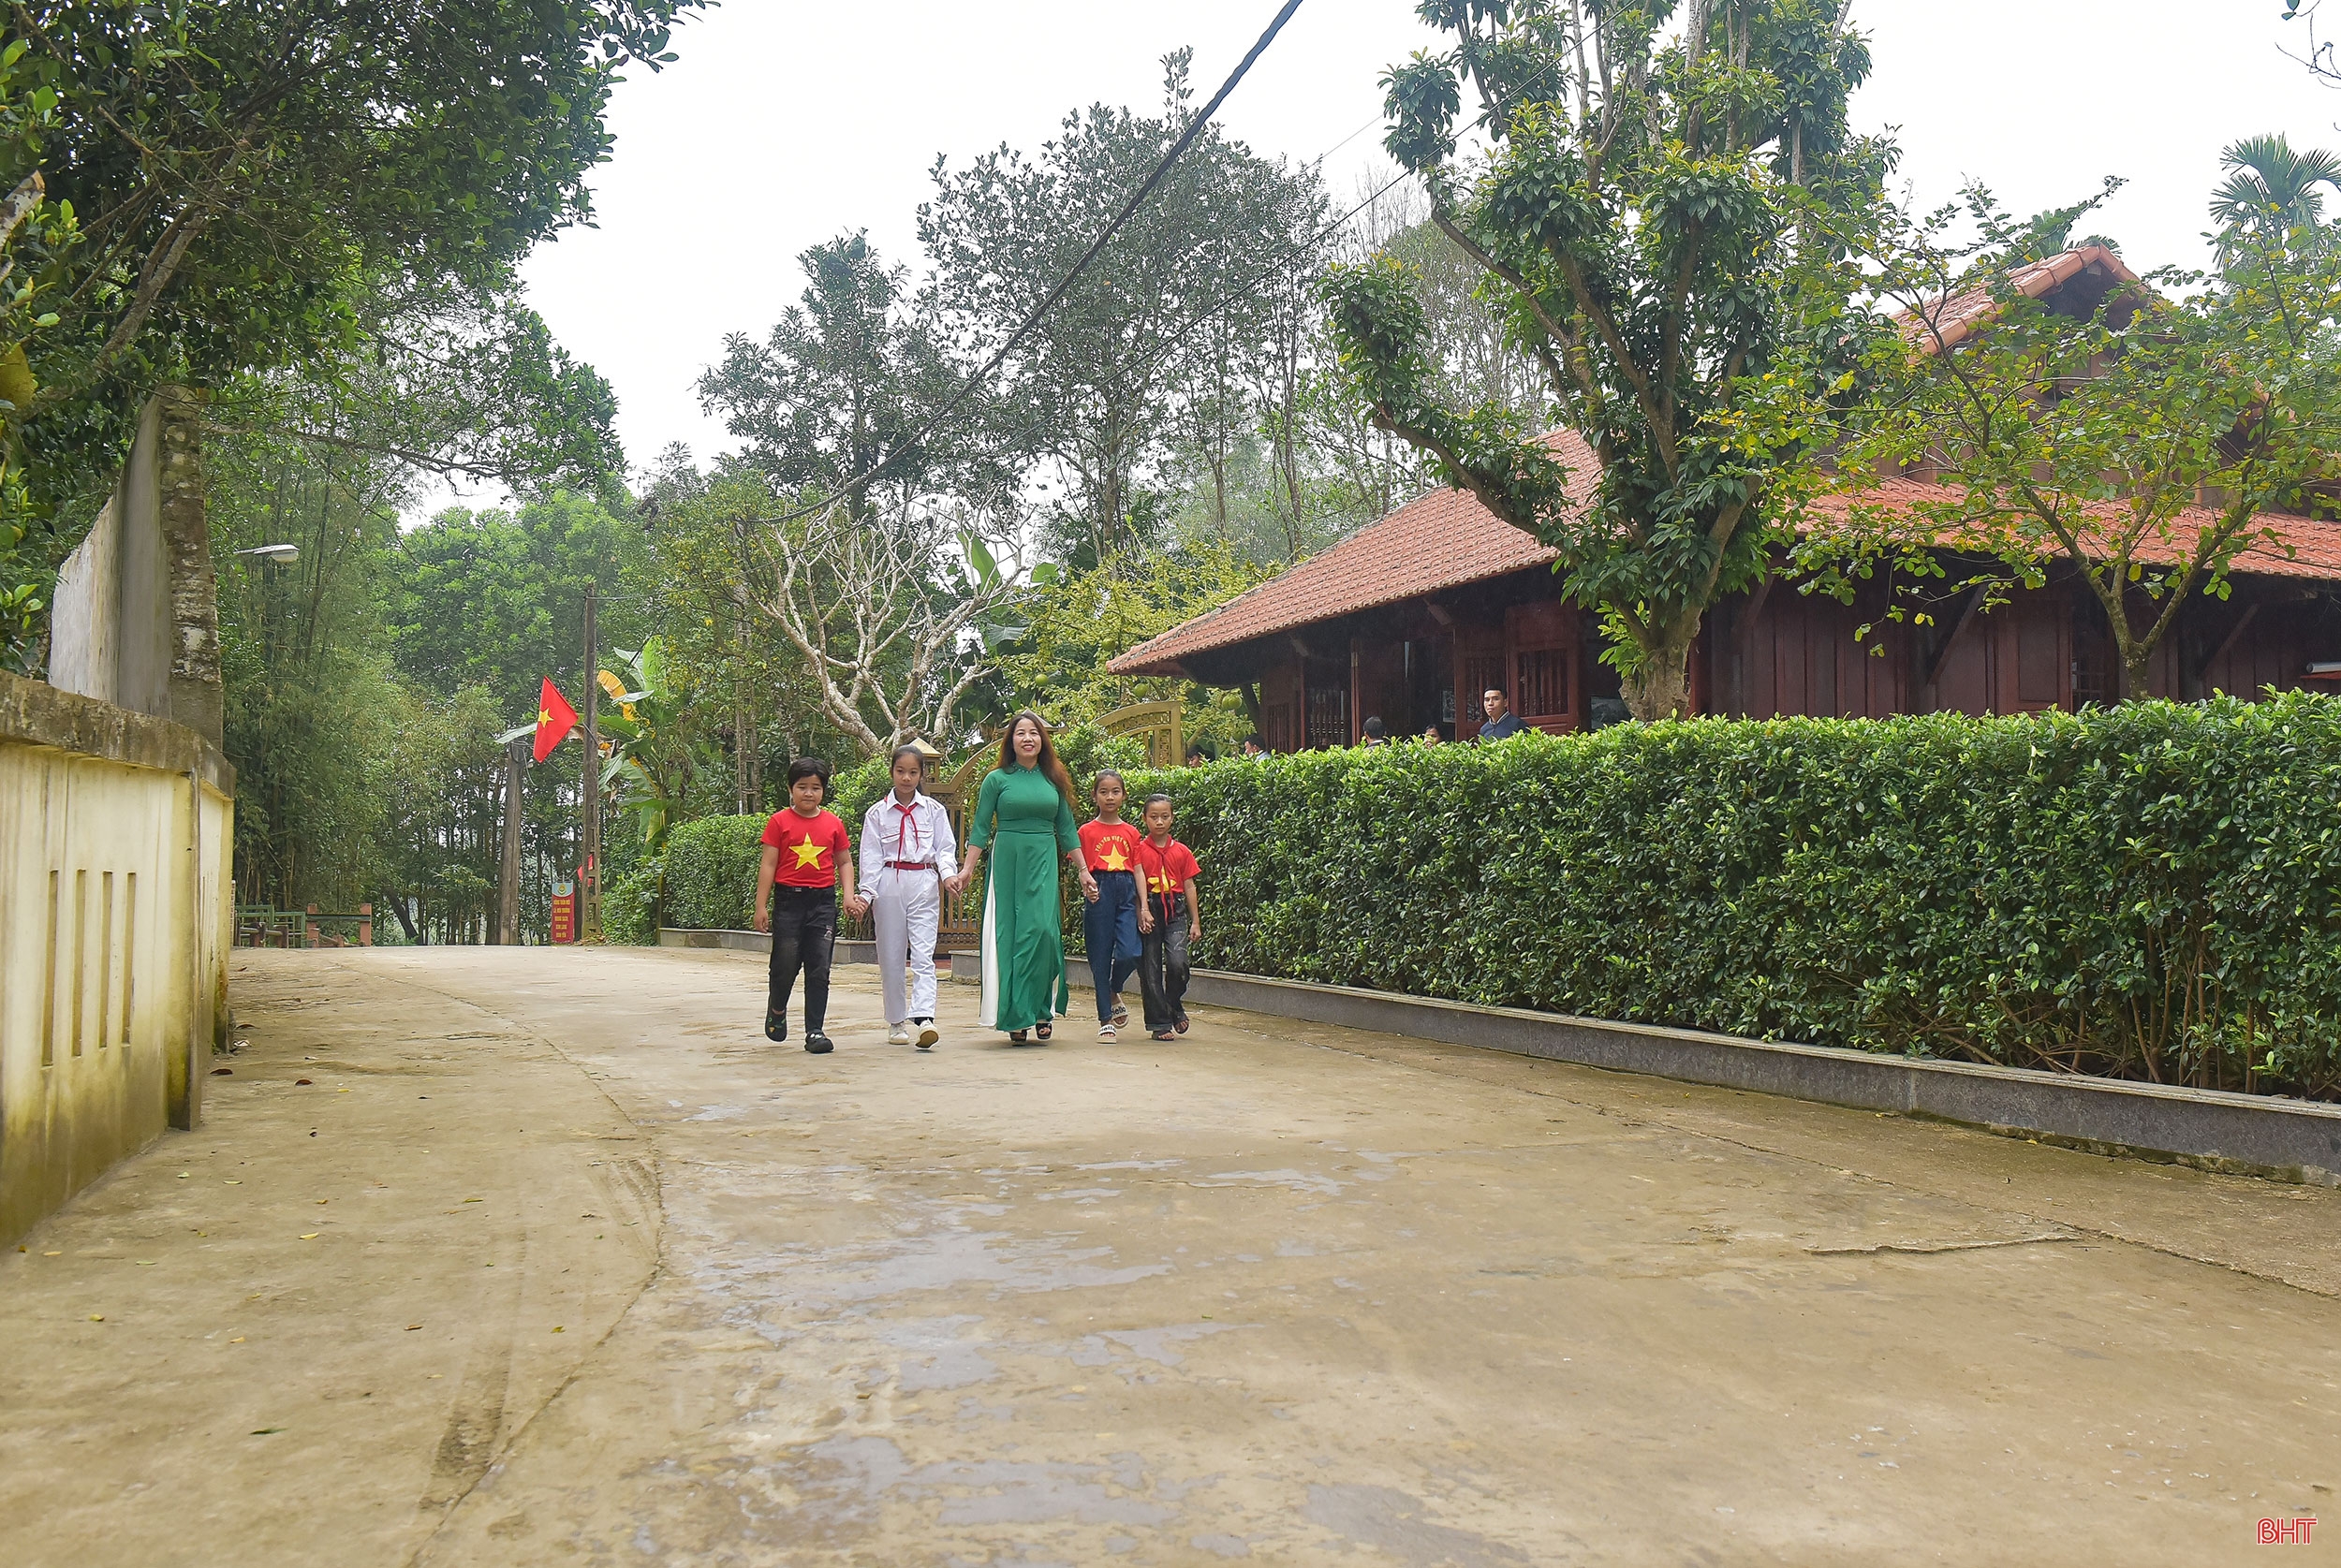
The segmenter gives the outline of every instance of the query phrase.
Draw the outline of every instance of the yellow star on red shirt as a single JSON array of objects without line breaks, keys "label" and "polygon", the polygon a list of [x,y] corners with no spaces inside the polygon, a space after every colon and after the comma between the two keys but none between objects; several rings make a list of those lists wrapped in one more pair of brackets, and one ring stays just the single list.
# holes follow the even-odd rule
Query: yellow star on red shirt
[{"label": "yellow star on red shirt", "polygon": [[1118,842],[1109,843],[1101,856],[1103,868],[1110,871],[1118,872],[1126,870],[1127,866],[1127,861]]},{"label": "yellow star on red shirt", "polygon": [[823,846],[816,843],[809,836],[793,846],[796,857],[796,869],[817,867]]}]

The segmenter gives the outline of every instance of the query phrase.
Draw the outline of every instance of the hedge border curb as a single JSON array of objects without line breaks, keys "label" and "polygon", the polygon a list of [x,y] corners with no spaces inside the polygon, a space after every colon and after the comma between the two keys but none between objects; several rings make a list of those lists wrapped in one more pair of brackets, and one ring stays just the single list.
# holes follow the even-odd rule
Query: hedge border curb
[{"label": "hedge border curb", "polygon": [[[1904,1058],[1657,1026],[1612,1021],[1207,970],[1195,970],[1187,995],[1199,1004],[1686,1082],[1937,1121],[2088,1152],[2311,1185],[2341,1187],[2341,1105],[2060,1075],[2028,1069]],[[769,952],[770,937],[758,932],[661,928],[660,946]],[[955,951],[947,983],[980,985],[979,954]],[[876,963],[874,943],[840,942],[836,962]],[[1081,989],[1092,985],[1085,958],[1067,956],[1067,980]]]},{"label": "hedge border curb", "polygon": [[[1200,1004],[1653,1077],[1949,1122],[2095,1153],[2313,1185],[2341,1186],[2341,1105],[2059,1075],[2037,1070],[1912,1059],[1294,981],[1197,969],[1186,994]],[[1092,984],[1085,960],[1067,960],[1068,982],[1085,988]]]}]

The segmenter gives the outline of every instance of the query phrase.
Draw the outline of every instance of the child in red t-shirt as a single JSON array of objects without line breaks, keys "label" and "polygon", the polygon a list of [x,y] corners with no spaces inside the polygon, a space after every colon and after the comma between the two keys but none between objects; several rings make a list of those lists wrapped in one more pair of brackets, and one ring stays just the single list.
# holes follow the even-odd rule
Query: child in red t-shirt
[{"label": "child in red t-shirt", "polygon": [[1140,916],[1141,949],[1140,974],[1147,1030],[1155,1040],[1170,1040],[1189,1028],[1183,1002],[1189,977],[1189,944],[1201,935],[1198,885],[1200,866],[1188,847],[1170,837],[1175,809],[1168,795],[1156,794],[1147,800],[1144,813],[1147,834],[1140,848],[1141,868],[1146,880],[1146,899]]},{"label": "child in red t-shirt", "polygon": [[1139,923],[1142,896],[1137,882],[1142,835],[1136,826],[1120,818],[1127,789],[1119,772],[1108,769],[1097,775],[1091,793],[1098,816],[1078,829],[1085,862],[1098,889],[1085,911],[1085,945],[1095,985],[1100,1041],[1112,1041],[1127,1019],[1127,1010],[1119,998],[1120,989],[1139,965],[1141,952]]},{"label": "child in red t-shirt", "polygon": [[829,766],[817,758],[798,758],[787,769],[790,806],[772,815],[763,830],[755,914],[756,930],[773,933],[765,1035],[774,1042],[786,1041],[786,1007],[800,969],[804,976],[805,1050],[817,1055],[832,1051],[833,1044],[823,1032],[838,912],[836,887],[842,875],[846,914],[858,917],[868,905],[857,893],[847,829],[839,817],[824,809]]}]

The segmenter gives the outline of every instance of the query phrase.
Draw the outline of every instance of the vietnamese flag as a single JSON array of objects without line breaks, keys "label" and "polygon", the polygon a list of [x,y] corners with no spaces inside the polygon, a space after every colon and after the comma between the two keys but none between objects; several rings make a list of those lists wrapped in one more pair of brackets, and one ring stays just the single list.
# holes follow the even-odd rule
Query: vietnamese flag
[{"label": "vietnamese flag", "polygon": [[542,763],[577,724],[577,714],[550,680],[546,679],[542,683],[533,750],[534,761]]}]

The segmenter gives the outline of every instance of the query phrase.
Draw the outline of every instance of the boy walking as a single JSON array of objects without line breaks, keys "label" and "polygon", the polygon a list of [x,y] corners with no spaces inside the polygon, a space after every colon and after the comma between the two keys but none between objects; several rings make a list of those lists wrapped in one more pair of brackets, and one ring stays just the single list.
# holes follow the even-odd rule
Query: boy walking
[{"label": "boy walking", "polygon": [[772,814],[763,831],[755,914],[756,930],[773,934],[765,1034],[774,1042],[786,1041],[788,1000],[801,970],[804,978],[805,1051],[815,1054],[830,1053],[834,1045],[823,1032],[838,911],[836,882],[844,878],[844,907],[848,916],[859,916],[868,906],[856,891],[848,840],[842,821],[823,807],[829,775],[828,764],[816,758],[798,758],[787,769],[790,806]]},{"label": "boy walking", "polygon": [[1175,810],[1168,795],[1156,794],[1147,799],[1144,814],[1147,835],[1140,849],[1141,867],[1146,881],[1146,899],[1139,918],[1141,945],[1140,972],[1146,1027],[1153,1039],[1165,1042],[1187,1032],[1188,1020],[1182,1003],[1189,978],[1189,945],[1201,935],[1198,885],[1200,866],[1188,847],[1171,837]]},{"label": "boy walking", "polygon": [[1141,836],[1137,828],[1120,817],[1127,789],[1119,772],[1106,769],[1094,781],[1092,796],[1098,815],[1077,830],[1085,860],[1098,892],[1085,911],[1085,945],[1092,970],[1101,1041],[1113,1041],[1127,1019],[1127,1008],[1120,1000],[1120,989],[1140,962],[1141,952],[1139,923],[1142,894],[1138,879]]},{"label": "boy walking", "polygon": [[[896,748],[891,763],[893,790],[868,808],[861,836],[861,874],[872,912],[891,1045],[912,1044],[926,1051],[937,1042],[935,947],[942,905],[942,880],[956,874],[956,843],[947,809],[918,790],[923,776],[923,756],[919,747],[906,745]],[[910,992],[905,1000],[905,962]]]}]

